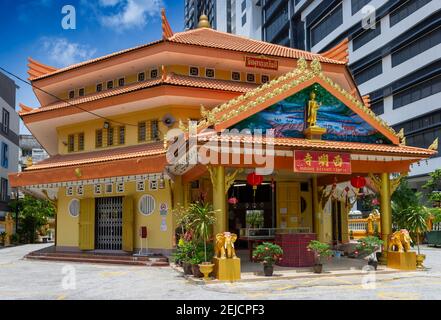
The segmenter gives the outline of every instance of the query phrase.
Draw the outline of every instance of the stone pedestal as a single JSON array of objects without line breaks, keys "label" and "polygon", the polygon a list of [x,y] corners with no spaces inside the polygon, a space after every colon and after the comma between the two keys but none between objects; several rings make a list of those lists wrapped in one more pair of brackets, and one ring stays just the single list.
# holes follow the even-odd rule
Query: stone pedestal
[{"label": "stone pedestal", "polygon": [[313,127],[309,127],[303,131],[306,139],[315,140],[321,140],[323,134],[325,134],[327,130],[324,128],[323,128],[316,126],[311,126]]},{"label": "stone pedestal", "polygon": [[416,270],[416,252],[397,252],[389,251],[387,254],[387,267],[395,269],[404,270]]},{"label": "stone pedestal", "polygon": [[214,260],[214,270],[215,278],[219,280],[228,281],[233,281],[240,280],[241,276],[240,259],[238,258],[232,258],[228,259],[228,258],[223,259],[215,257]]}]

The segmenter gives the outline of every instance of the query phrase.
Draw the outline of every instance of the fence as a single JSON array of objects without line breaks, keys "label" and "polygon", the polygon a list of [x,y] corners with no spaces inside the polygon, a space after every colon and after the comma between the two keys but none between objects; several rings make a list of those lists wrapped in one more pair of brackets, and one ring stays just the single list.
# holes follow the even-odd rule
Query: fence
[{"label": "fence", "polygon": [[381,232],[380,219],[380,215],[376,214],[370,214],[368,218],[349,219],[348,222],[349,233],[352,238],[357,239],[361,238]]}]

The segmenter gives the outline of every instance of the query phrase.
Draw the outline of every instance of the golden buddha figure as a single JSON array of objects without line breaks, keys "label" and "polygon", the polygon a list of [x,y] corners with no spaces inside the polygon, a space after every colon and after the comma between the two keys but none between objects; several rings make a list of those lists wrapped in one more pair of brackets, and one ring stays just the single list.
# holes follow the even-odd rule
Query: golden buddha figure
[{"label": "golden buddha figure", "polygon": [[316,127],[317,118],[317,114],[319,107],[320,109],[321,104],[316,101],[316,93],[313,91],[311,91],[310,95],[310,99],[308,102],[308,117],[307,119],[308,127]]}]

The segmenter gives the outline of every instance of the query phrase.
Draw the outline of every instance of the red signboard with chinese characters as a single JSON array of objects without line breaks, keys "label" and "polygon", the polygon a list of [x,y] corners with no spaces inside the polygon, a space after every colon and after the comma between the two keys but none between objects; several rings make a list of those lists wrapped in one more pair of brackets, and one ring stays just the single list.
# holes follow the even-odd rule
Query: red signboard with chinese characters
[{"label": "red signboard with chinese characters", "polygon": [[246,58],[245,56],[246,63],[246,67],[256,68],[270,70],[278,70],[278,61],[273,59],[266,58],[260,57],[253,57],[247,56]]},{"label": "red signboard with chinese characters", "polygon": [[350,154],[344,153],[339,153],[320,151],[295,151],[294,160],[294,171],[304,173],[323,173],[346,174],[352,174],[351,167]]}]

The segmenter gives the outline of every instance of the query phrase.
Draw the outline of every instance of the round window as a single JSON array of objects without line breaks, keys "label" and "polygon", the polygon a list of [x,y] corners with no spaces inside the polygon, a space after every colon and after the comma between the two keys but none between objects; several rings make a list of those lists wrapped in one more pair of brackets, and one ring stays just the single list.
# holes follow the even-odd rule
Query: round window
[{"label": "round window", "polygon": [[155,208],[155,198],[150,195],[144,195],[140,198],[139,203],[139,210],[142,214],[147,215],[148,215],[152,214]]},{"label": "round window", "polygon": [[80,212],[80,201],[77,199],[72,199],[69,204],[69,214],[73,217],[78,217]]}]

